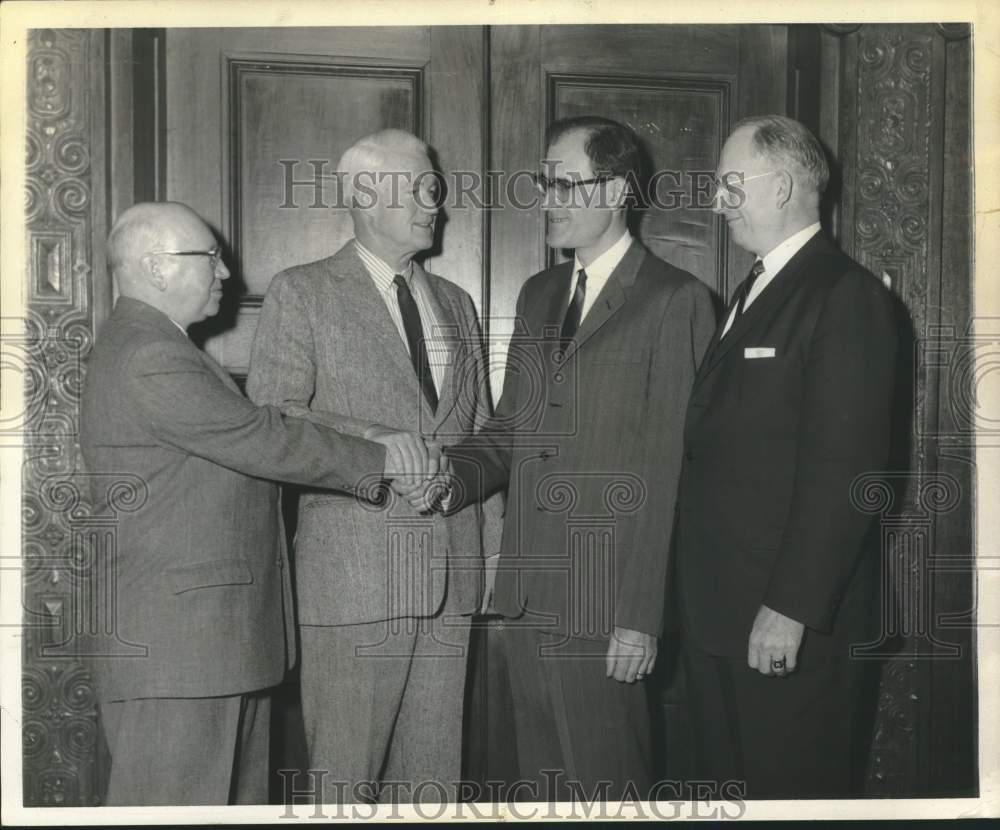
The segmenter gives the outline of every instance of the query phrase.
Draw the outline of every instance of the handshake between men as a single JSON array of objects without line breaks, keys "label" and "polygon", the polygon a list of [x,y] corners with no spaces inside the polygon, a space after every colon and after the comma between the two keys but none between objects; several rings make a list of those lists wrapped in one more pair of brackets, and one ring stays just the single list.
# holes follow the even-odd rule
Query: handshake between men
[{"label": "handshake between men", "polygon": [[386,448],[384,478],[390,482],[392,489],[409,503],[414,510],[425,512],[434,508],[449,493],[451,478],[450,463],[440,443],[416,433],[375,425],[367,429],[364,435],[366,439],[382,445]]}]

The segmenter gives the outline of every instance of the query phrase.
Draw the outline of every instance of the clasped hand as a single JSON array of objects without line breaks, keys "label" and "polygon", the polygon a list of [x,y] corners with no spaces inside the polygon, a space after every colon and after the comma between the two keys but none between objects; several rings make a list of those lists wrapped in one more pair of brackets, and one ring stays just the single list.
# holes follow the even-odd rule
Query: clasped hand
[{"label": "clasped hand", "polygon": [[390,481],[392,489],[418,511],[424,512],[432,509],[447,491],[451,473],[450,464],[439,443],[414,432],[396,430],[376,425],[368,428],[363,437],[386,447],[386,458],[384,478]]}]

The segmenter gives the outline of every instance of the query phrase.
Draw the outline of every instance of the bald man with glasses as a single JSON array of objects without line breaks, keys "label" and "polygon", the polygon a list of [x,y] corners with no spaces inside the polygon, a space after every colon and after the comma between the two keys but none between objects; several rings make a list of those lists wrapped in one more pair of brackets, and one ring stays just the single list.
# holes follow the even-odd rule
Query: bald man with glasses
[{"label": "bald man with glasses", "polygon": [[[375,442],[348,435],[247,401],[225,370],[187,339],[187,327],[217,313],[227,270],[214,234],[192,210],[178,203],[146,203],[131,207],[116,221],[108,240],[108,264],[121,294],[90,355],[82,402],[81,445],[96,514],[117,517],[115,544],[94,566],[93,579],[107,573],[110,584],[96,586],[94,596],[110,591],[115,612],[111,637],[87,643],[111,764],[106,805],[190,805],[268,802],[269,688],[278,684],[295,658],[291,598],[275,480],[293,482],[367,498],[372,484],[407,470],[406,461],[426,450],[413,434],[381,435]],[[122,501],[119,484],[134,488],[135,499]]]}]

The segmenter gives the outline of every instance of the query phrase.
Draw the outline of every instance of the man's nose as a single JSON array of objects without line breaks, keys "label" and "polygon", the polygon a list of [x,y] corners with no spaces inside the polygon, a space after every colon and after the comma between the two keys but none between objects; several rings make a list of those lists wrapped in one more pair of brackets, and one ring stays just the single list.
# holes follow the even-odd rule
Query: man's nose
[{"label": "man's nose", "polygon": [[220,280],[224,280],[230,278],[230,272],[225,263],[220,257],[216,263],[215,274]]}]

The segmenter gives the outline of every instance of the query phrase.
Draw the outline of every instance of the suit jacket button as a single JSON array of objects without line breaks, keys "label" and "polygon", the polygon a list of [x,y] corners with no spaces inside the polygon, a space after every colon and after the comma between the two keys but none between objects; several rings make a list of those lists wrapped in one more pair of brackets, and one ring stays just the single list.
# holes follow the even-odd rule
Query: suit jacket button
[{"label": "suit jacket button", "polygon": [[693,452],[689,450],[684,453],[684,456],[685,460],[690,461],[688,462],[693,461]]}]

